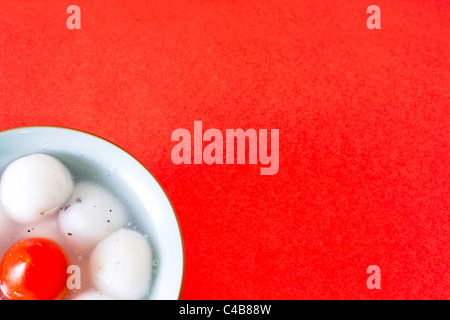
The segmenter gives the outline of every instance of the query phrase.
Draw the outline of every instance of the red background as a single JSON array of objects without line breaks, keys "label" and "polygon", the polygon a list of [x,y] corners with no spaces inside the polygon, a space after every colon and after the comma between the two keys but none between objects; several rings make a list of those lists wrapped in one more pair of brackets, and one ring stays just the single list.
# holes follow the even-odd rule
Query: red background
[{"label": "red background", "polygon": [[[0,1],[0,130],[29,125],[58,125],[84,130],[111,140],[138,158],[162,184],[175,207],[183,233],[186,259],[182,299],[450,299],[449,206],[450,7],[449,1],[293,1],[77,1]],[[193,120],[203,120],[203,129],[280,129],[280,170],[275,176],[260,176],[260,165],[174,165],[171,160],[171,132],[179,127],[193,131]],[[81,30],[66,29],[67,8],[71,3],[81,7]],[[381,31],[366,28],[367,7],[373,3],[381,8]],[[373,263],[381,268],[381,290],[368,290],[366,268]]]}]

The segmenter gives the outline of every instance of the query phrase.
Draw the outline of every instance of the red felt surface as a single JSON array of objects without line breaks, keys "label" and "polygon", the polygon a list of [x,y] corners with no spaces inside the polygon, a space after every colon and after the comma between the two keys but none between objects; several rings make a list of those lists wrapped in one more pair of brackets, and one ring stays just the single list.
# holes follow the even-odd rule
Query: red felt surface
[{"label": "red felt surface", "polygon": [[[450,3],[446,1],[375,1],[381,9],[381,30],[368,30],[366,9],[372,1],[85,1],[0,1],[0,130],[29,125],[58,125],[84,130],[109,139],[137,157],[160,181],[175,207],[183,233],[186,259],[182,299],[450,299],[449,215],[450,57]],[[203,129],[280,129],[280,170],[275,176],[260,176],[260,165],[174,165],[171,159],[171,133],[178,128],[193,130],[193,120],[203,120]],[[66,29],[66,7],[74,3],[81,7],[81,30]],[[375,264],[381,268],[381,290],[368,290],[366,267]]]}]

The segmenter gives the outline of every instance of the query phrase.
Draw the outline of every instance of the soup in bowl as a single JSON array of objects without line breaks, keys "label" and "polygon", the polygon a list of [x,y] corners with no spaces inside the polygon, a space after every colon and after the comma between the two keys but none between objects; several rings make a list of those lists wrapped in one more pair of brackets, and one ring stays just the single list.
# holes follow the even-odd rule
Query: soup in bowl
[{"label": "soup in bowl", "polygon": [[0,295],[2,299],[87,299],[91,300],[106,299],[136,300],[141,299],[176,299],[180,297],[184,271],[184,257],[182,235],[175,212],[166,194],[156,179],[141,163],[121,148],[106,140],[91,134],[72,129],[57,127],[25,127],[0,132],[0,231]]}]

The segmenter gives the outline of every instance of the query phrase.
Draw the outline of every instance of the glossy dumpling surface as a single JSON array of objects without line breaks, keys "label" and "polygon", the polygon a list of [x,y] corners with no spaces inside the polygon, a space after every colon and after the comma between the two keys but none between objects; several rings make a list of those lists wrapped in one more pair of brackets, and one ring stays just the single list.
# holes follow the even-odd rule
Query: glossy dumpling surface
[{"label": "glossy dumpling surface", "polygon": [[68,203],[65,210],[59,213],[58,219],[60,228],[65,236],[76,245],[83,248],[91,247],[99,241],[108,235],[124,226],[127,222],[127,216],[125,210],[119,201],[105,189],[98,185],[92,182],[81,182],[76,185],[74,189],[73,194]]},{"label": "glossy dumpling surface", "polygon": [[72,193],[73,189],[73,182],[71,174],[65,166],[59,160],[52,156],[45,154],[33,154],[18,159],[9,164],[2,175],[0,187],[0,200],[6,214],[16,221],[22,223],[36,221],[40,216],[52,214],[60,210],[62,205],[66,202]]},{"label": "glossy dumpling surface", "polygon": [[128,229],[121,229],[111,234],[97,244],[90,257],[89,267],[93,283],[98,290],[117,299],[134,300],[143,299],[148,293],[150,286],[152,270],[152,251],[149,244],[144,236],[136,231]]}]

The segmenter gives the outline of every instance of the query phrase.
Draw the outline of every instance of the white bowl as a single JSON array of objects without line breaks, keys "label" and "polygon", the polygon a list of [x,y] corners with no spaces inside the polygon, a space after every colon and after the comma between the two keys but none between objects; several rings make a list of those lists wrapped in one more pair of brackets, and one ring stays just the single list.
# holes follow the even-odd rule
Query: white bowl
[{"label": "white bowl", "polygon": [[121,148],[97,136],[68,128],[40,126],[36,127],[24,127],[0,132],[0,174],[14,160],[23,156],[34,153],[46,153],[54,156],[61,160],[75,176],[88,177],[103,185],[124,201],[139,229],[148,234],[157,264],[153,277],[149,299],[167,300],[180,298],[184,272],[184,256],[182,236],[178,221],[170,201],[161,186],[149,171],[137,160]]}]

